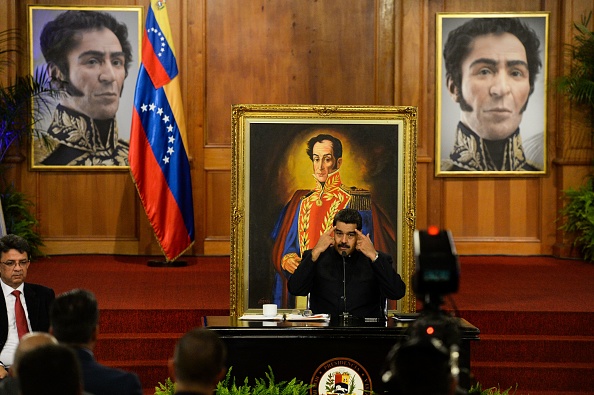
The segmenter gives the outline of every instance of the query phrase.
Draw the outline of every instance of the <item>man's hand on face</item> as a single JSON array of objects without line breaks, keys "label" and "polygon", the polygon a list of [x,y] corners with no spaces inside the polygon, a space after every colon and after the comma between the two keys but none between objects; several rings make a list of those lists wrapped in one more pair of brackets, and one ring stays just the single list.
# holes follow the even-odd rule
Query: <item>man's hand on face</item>
[{"label": "man's hand on face", "polygon": [[334,226],[325,231],[320,237],[316,245],[312,251],[312,260],[317,262],[319,255],[325,251],[329,247],[334,246],[334,230],[337,228]]},{"label": "man's hand on face", "polygon": [[357,236],[356,249],[365,255],[372,260],[374,260],[376,256],[377,252],[374,247],[369,235],[364,235],[360,230],[356,229]]}]

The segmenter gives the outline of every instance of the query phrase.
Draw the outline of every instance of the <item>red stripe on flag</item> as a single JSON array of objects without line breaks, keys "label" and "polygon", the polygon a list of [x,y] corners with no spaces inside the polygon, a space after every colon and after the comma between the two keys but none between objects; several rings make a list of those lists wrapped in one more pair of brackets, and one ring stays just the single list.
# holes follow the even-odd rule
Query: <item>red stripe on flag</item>
[{"label": "red stripe on flag", "polygon": [[[183,253],[192,242],[187,232],[182,214],[176,201],[169,188],[160,166],[153,154],[152,150],[148,141],[137,111],[134,108],[131,128],[137,132],[131,133],[130,142],[129,158],[130,170],[133,174],[139,194],[148,217],[163,251],[167,252],[167,257],[171,260]],[[146,199],[147,194],[151,195],[150,199]]]},{"label": "red stripe on flag", "polygon": [[150,77],[155,89],[159,89],[170,81],[170,77],[157,56],[154,48],[148,37],[145,29],[143,36],[142,51],[142,62]]}]

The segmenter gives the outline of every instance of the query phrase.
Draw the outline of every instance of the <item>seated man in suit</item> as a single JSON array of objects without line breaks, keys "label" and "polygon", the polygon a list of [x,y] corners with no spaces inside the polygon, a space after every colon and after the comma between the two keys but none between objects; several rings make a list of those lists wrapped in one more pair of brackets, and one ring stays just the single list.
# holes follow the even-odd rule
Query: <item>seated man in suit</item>
[{"label": "seated man in suit", "polygon": [[7,369],[13,362],[15,352],[19,343],[19,339],[26,333],[33,331],[47,332],[49,328],[49,308],[55,297],[54,290],[38,284],[25,283],[31,256],[31,249],[27,241],[19,236],[10,234],[0,238],[0,283],[4,298],[2,304],[0,301],[0,380],[8,375]]},{"label": "seated man in suit", "polygon": [[96,395],[143,395],[141,384],[136,374],[103,366],[96,361],[93,354],[93,350],[96,344],[98,335],[98,322],[99,314],[97,301],[94,295],[89,291],[81,289],[74,289],[58,296],[52,305],[50,311],[50,333],[54,335],[59,342],[74,347],[81,365],[84,386],[84,390]]},{"label": "seated man in suit", "polygon": [[294,295],[310,295],[310,306],[313,314],[326,313],[334,317],[339,316],[361,318],[385,318],[384,304],[386,299],[398,300],[405,295],[406,285],[394,268],[392,256],[376,250],[369,236],[362,233],[362,218],[358,210],[347,208],[339,211],[334,218],[332,227],[322,234],[314,248],[305,251],[300,264],[288,280],[288,291]]}]

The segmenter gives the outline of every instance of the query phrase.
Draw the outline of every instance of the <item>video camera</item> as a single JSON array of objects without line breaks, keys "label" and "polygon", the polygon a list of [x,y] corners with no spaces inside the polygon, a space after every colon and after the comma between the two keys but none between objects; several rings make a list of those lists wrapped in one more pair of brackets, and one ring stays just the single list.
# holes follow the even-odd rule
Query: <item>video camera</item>
[{"label": "video camera", "polygon": [[417,297],[423,301],[423,308],[418,317],[407,329],[403,340],[396,344],[388,354],[382,375],[382,380],[390,394],[404,394],[408,395],[434,393],[439,394],[451,394],[454,389],[456,394],[464,394],[463,389],[453,387],[459,380],[460,335],[457,320],[440,309],[444,295],[457,292],[459,287],[460,268],[458,258],[451,233],[431,226],[426,231],[415,230],[414,238],[415,272],[412,279],[413,289]]},{"label": "video camera", "polygon": [[450,231],[437,229],[434,225],[425,231],[415,230],[414,237],[415,272],[412,279],[412,285],[416,296],[423,301],[424,309],[433,310],[439,310],[439,306],[443,303],[443,296],[457,292],[459,287],[460,268],[457,254]]}]

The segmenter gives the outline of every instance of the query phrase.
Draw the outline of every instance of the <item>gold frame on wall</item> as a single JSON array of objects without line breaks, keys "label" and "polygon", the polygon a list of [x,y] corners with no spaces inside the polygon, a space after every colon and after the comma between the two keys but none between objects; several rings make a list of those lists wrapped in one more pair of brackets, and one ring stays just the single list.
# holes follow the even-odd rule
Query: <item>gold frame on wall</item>
[{"label": "gold frame on wall", "polygon": [[[31,75],[41,76],[46,73],[47,64],[40,47],[41,33],[45,25],[64,12],[72,10],[105,12],[112,15],[121,23],[125,24],[128,29],[128,38],[132,51],[132,62],[129,67],[127,76],[121,92],[119,106],[116,114],[118,138],[127,144],[129,140],[131,122],[133,111],[135,90],[141,57],[141,49],[143,30],[144,7],[140,6],[48,6],[28,5],[29,52],[29,66]],[[35,107],[37,103],[33,103],[33,110],[36,114],[38,121],[35,126],[36,130],[33,134],[30,143],[30,166],[32,170],[129,170],[129,165],[98,165],[91,163],[68,165],[51,165],[40,163],[48,155],[47,142],[51,140],[46,133],[54,115],[54,109],[60,98],[47,98],[42,104],[43,108]]]},{"label": "gold frame on wall", "polygon": [[[541,176],[547,175],[547,95],[549,12],[522,12],[520,13],[438,13],[436,19],[436,97],[435,176],[446,176],[465,177],[482,176],[508,177]],[[521,159],[525,157],[527,165],[521,171],[519,166],[514,170],[464,170],[464,168],[482,168],[472,164],[481,163],[489,155],[482,142],[458,133],[456,125],[462,112],[459,102],[461,95],[464,102],[471,103],[473,98],[463,97],[461,92],[457,97],[448,90],[444,57],[444,47],[452,31],[472,20],[493,18],[517,18],[534,32],[540,42],[538,56],[541,63],[540,70],[536,73],[532,92],[529,96],[525,110],[521,112],[520,134],[523,150],[518,149],[519,138],[507,147],[515,152],[508,157],[522,164]],[[479,113],[478,104],[484,110],[488,105],[477,102],[469,105],[472,111]],[[453,161],[450,155],[455,144],[458,148]],[[469,94],[470,88],[462,86],[461,91]],[[498,104],[504,108],[508,104]]]},{"label": "gold frame on wall", "polygon": [[414,312],[416,301],[409,282],[415,267],[412,244],[416,218],[416,156],[417,108],[404,106],[351,106],[239,104],[232,107],[232,143],[230,315],[238,317],[246,313],[261,312],[262,304],[274,301],[273,293],[278,292],[279,274],[272,259],[273,242],[271,235],[278,224],[279,215],[295,189],[312,187],[311,162],[305,151],[307,140],[318,132],[320,128],[331,129],[343,142],[343,161],[340,169],[342,180],[347,184],[371,190],[378,207],[392,225],[395,267],[407,285],[407,292],[404,298],[390,306],[390,311]]}]

